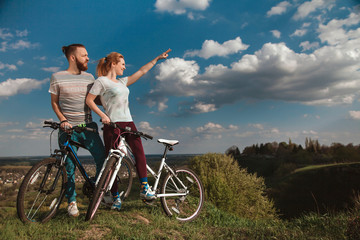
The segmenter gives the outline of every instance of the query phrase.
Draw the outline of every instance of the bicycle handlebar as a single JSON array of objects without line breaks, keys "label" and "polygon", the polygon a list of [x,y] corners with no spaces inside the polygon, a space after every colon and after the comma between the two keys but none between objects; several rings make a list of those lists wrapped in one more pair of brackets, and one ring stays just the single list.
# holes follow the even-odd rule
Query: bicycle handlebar
[{"label": "bicycle handlebar", "polygon": [[[96,129],[80,126],[75,126],[69,129],[70,131],[74,130],[78,132],[88,131],[93,132],[97,132],[97,130]],[[61,124],[57,122],[49,121],[44,121],[45,126],[43,126],[44,128],[47,127],[53,128],[55,130],[59,128]]]},{"label": "bicycle handlebar", "polygon": [[143,137],[144,139],[148,139],[152,140],[153,138],[153,137],[149,135],[139,131],[135,131],[133,130],[129,127],[123,128],[119,127],[116,123],[112,122],[110,122],[109,125],[114,128],[117,128],[124,132],[130,133],[140,137]]}]

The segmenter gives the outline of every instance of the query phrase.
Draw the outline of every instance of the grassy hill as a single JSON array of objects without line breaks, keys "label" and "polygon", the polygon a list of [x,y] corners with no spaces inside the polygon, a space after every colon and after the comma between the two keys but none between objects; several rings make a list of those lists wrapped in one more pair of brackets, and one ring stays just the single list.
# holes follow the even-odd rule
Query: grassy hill
[{"label": "grassy hill", "polygon": [[79,194],[78,201],[81,215],[77,218],[71,218],[67,216],[65,202],[61,207],[53,219],[45,224],[23,224],[16,216],[15,202],[16,194],[11,195],[4,201],[0,201],[0,239],[119,239],[245,239],[307,239],[352,239],[347,237],[349,226],[353,228],[355,215],[348,212],[323,215],[313,214],[305,215],[295,219],[289,220],[271,219],[251,220],[235,216],[219,210],[207,202],[200,217],[195,222],[181,223],[165,216],[158,201],[154,206],[145,205],[138,198],[138,186],[134,186],[134,191],[130,198],[123,203],[123,209],[119,212],[113,211],[103,208],[99,209],[94,220],[90,223],[84,221],[88,200],[83,198]]},{"label": "grassy hill", "polygon": [[284,216],[289,217],[299,216],[302,213],[311,211],[323,214],[332,211],[340,211],[355,207],[355,205],[360,199],[360,163],[340,163],[336,164],[332,164],[312,165],[297,169],[290,174],[278,180],[271,186],[270,195],[274,200],[277,207]]},{"label": "grassy hill", "polygon": [[[89,223],[84,221],[89,200],[83,196],[81,189],[82,184],[77,184],[78,202],[81,215],[77,218],[71,218],[67,216],[66,203],[62,204],[55,217],[45,224],[23,224],[16,215],[16,200],[18,185],[14,185],[1,188],[1,193],[5,193],[0,200],[0,239],[241,239],[276,239],[283,240],[294,239],[298,240],[319,239],[330,240],[360,239],[360,199],[358,205],[340,210],[334,211],[329,208],[322,209],[323,196],[332,196],[328,199],[335,199],[332,191],[343,190],[344,186],[358,185],[359,179],[355,177],[360,175],[360,164],[333,164],[320,166],[310,166],[306,168],[298,169],[291,174],[283,178],[278,184],[273,186],[272,194],[279,194],[275,204],[282,203],[280,211],[284,211],[284,207],[289,206],[289,209],[299,209],[302,203],[308,203],[311,211],[302,211],[306,214],[299,214],[299,210],[292,218],[277,218],[252,220],[220,210],[210,203],[206,202],[200,217],[193,222],[187,223],[181,223],[174,219],[167,217],[164,213],[158,200],[153,206],[145,205],[139,198],[139,184],[134,184],[130,197],[124,202],[120,213],[104,208],[99,209],[93,221]],[[0,168],[1,172],[19,172],[26,171],[30,166],[22,168],[18,166],[5,166]],[[313,193],[306,197],[305,191]],[[9,187],[12,191],[6,191]],[[324,187],[328,184],[329,188]]]}]

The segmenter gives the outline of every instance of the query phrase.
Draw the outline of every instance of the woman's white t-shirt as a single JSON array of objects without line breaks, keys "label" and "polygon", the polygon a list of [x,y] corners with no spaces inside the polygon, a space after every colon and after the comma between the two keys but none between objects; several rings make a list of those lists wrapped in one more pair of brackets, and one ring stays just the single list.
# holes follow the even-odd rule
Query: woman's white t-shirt
[{"label": "woman's white t-shirt", "polygon": [[126,77],[118,79],[117,78],[117,82],[113,82],[108,78],[103,76],[95,80],[94,84],[91,89],[89,93],[96,95],[100,95],[101,101],[106,113],[112,122],[131,122],[133,121],[130,113],[128,97],[130,92],[127,86],[128,78]]}]

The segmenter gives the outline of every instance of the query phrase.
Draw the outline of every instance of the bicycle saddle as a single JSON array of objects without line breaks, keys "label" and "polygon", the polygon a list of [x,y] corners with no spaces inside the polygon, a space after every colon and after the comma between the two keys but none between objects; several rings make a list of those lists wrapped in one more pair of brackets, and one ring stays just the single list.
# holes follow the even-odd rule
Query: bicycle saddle
[{"label": "bicycle saddle", "polygon": [[172,146],[173,146],[179,143],[179,141],[177,140],[172,140],[162,139],[158,139],[158,142],[161,143],[166,144]]}]

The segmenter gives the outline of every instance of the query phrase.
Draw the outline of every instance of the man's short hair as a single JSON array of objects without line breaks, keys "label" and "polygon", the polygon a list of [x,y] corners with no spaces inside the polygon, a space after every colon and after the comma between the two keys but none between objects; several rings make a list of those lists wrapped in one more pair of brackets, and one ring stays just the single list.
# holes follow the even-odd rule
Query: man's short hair
[{"label": "man's short hair", "polygon": [[71,55],[75,52],[78,47],[86,48],[85,47],[85,46],[81,44],[70,44],[72,45],[64,46],[63,45],[62,50],[68,60],[70,56]]}]

